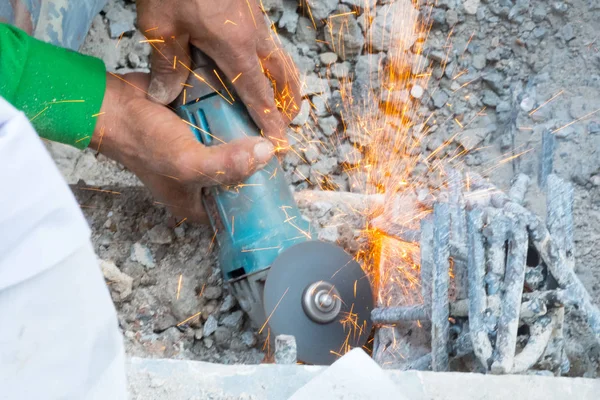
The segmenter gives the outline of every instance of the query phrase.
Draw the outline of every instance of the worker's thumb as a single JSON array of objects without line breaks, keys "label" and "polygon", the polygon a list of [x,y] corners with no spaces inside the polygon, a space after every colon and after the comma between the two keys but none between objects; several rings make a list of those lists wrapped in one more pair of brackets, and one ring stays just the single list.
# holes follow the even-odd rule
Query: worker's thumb
[{"label": "worker's thumb", "polygon": [[168,37],[155,41],[149,40],[152,46],[151,67],[151,80],[148,90],[149,98],[162,104],[169,104],[179,95],[189,75],[189,68],[191,61],[189,53],[188,35],[183,35],[178,37]]},{"label": "worker's thumb", "polygon": [[229,185],[241,183],[255,172],[265,166],[274,155],[275,150],[272,142],[260,137],[235,139],[229,143],[210,146],[187,146],[187,151],[181,155],[180,161],[186,181],[197,182],[205,186],[220,185]]}]

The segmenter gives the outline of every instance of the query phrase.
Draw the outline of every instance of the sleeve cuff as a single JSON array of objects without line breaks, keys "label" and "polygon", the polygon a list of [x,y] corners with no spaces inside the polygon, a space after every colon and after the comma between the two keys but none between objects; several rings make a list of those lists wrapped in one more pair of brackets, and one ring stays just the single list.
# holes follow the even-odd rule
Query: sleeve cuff
[{"label": "sleeve cuff", "polygon": [[106,87],[105,67],[102,60],[31,39],[26,60],[24,64],[20,82],[13,100],[13,105],[25,113],[40,136],[46,139],[71,145],[81,149],[88,147],[92,137],[97,117],[101,107]]}]

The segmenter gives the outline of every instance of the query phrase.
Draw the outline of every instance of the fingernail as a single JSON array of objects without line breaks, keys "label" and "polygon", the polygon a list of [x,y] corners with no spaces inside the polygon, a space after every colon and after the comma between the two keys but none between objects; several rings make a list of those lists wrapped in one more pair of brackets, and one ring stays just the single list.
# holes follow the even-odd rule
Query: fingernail
[{"label": "fingernail", "polygon": [[270,160],[274,153],[274,147],[272,143],[267,141],[262,141],[255,145],[253,150],[254,152],[254,156],[256,159],[257,164],[266,164]]}]

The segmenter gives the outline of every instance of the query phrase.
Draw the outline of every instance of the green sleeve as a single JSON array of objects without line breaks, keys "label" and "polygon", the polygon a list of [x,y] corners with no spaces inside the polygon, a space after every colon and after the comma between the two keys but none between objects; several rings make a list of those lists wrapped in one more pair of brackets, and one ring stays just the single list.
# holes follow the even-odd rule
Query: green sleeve
[{"label": "green sleeve", "polygon": [[16,108],[23,111],[30,120],[40,136],[46,139],[71,145],[80,148],[88,147],[95,127],[96,119],[101,107],[106,86],[105,66],[100,59],[87,56],[42,42],[31,37],[21,30],[6,24],[0,24],[0,95]]}]

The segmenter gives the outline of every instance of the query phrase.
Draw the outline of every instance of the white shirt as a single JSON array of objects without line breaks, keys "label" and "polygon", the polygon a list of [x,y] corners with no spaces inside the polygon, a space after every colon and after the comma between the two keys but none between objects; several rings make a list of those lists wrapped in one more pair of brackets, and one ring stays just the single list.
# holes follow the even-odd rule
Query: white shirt
[{"label": "white shirt", "polygon": [[41,140],[25,116],[0,96],[0,291],[34,276],[63,260],[89,241],[90,230],[82,213],[73,195],[52,160]]}]

